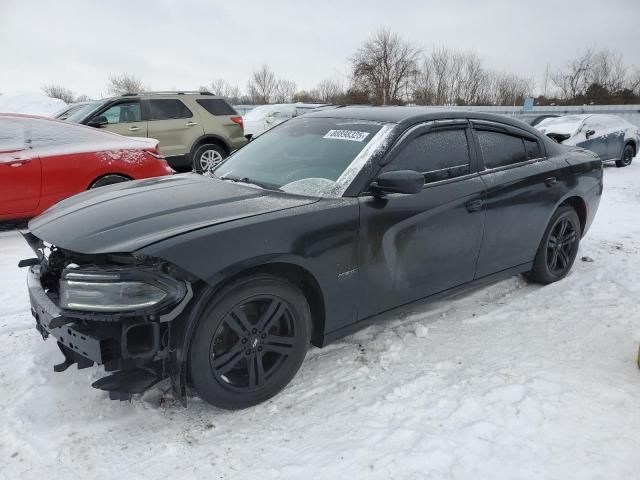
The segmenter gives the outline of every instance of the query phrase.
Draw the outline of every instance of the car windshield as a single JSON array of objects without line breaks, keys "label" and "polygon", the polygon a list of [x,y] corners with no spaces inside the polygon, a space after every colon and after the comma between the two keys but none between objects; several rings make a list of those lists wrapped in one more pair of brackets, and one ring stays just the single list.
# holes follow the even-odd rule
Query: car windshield
[{"label": "car windshield", "polygon": [[277,189],[287,192],[315,196],[340,196],[343,192],[340,187],[351,181],[361,166],[359,162],[353,162],[358,157],[369,157],[370,152],[385,136],[390,126],[372,122],[331,118],[311,118],[299,117],[286,122],[259,137],[231,156],[211,173],[218,178],[255,184],[264,188]]},{"label": "car windshield", "polygon": [[82,121],[87,115],[99,107],[103,102],[95,101],[97,102],[92,102],[88,103],[80,108],[64,119],[66,122],[73,123],[78,123]]}]

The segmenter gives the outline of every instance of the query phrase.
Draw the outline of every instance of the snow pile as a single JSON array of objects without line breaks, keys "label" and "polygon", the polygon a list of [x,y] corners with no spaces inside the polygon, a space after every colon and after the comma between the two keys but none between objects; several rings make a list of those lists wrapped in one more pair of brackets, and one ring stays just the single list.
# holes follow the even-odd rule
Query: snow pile
[{"label": "snow pile", "polygon": [[0,95],[0,113],[15,113],[46,116],[50,116],[63,108],[66,104],[61,100],[48,97],[44,93],[30,92],[19,92],[21,93],[7,94]]},{"label": "snow pile", "polygon": [[103,374],[95,368],[53,374],[52,365],[62,359],[53,341],[42,342],[33,326],[24,281],[25,273],[16,268],[17,259],[33,256],[16,232],[0,233],[0,391],[4,402],[0,414],[0,449],[2,478],[49,479],[83,477],[100,478],[187,478],[335,479],[339,478],[396,479],[423,478],[538,479],[637,478],[640,467],[640,373],[635,363],[640,332],[640,156],[629,168],[605,168],[605,192],[595,223],[583,242],[573,271],[564,281],[544,287],[528,283],[520,276],[451,299],[429,304],[416,304],[382,318],[379,323],[323,349],[313,349],[292,384],[271,401],[248,410],[232,412],[218,410],[193,397],[185,410],[158,388],[131,402],[109,402],[107,395],[88,386]]}]

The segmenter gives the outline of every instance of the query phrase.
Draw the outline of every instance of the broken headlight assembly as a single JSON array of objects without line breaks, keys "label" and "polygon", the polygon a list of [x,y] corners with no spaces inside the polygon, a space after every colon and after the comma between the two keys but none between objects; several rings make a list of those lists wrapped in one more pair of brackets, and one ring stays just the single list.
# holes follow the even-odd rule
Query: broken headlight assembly
[{"label": "broken headlight assembly", "polygon": [[127,266],[123,267],[95,267],[67,268],[62,273],[59,285],[59,307],[65,310],[76,311],[98,314],[109,313],[132,314],[151,314],[156,313],[168,306],[176,304],[185,297],[187,290],[185,283],[168,275],[155,266]]}]

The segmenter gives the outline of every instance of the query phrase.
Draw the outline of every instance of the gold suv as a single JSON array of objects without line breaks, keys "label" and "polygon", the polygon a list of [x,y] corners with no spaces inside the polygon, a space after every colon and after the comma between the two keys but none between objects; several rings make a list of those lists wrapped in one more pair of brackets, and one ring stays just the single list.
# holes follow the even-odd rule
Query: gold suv
[{"label": "gold suv", "polygon": [[126,136],[156,138],[160,143],[160,149],[173,169],[180,171],[194,169],[200,172],[208,170],[215,166],[231,152],[246,144],[242,118],[225,99],[206,92],[148,92],[137,94],[127,94],[90,103],[68,117],[66,121],[104,129]]}]

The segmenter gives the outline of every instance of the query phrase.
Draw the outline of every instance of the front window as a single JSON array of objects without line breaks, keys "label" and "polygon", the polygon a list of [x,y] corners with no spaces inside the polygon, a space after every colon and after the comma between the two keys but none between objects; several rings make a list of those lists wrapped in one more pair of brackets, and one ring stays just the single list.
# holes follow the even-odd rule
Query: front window
[{"label": "front window", "polygon": [[108,124],[130,123],[139,122],[141,121],[141,110],[139,101],[133,101],[129,102],[125,102],[114,105],[108,108],[107,110],[100,114],[100,117],[104,117]]},{"label": "front window", "polygon": [[230,157],[212,172],[218,178],[255,184],[264,188],[278,189],[286,192],[316,196],[340,196],[370,156],[371,152],[392,127],[373,122],[331,118],[311,118],[299,117],[284,123],[256,139]]},{"label": "front window", "polygon": [[73,123],[78,123],[85,119],[87,115],[96,110],[104,103],[97,101],[95,102],[91,102],[83,106],[64,119],[66,122]]}]

